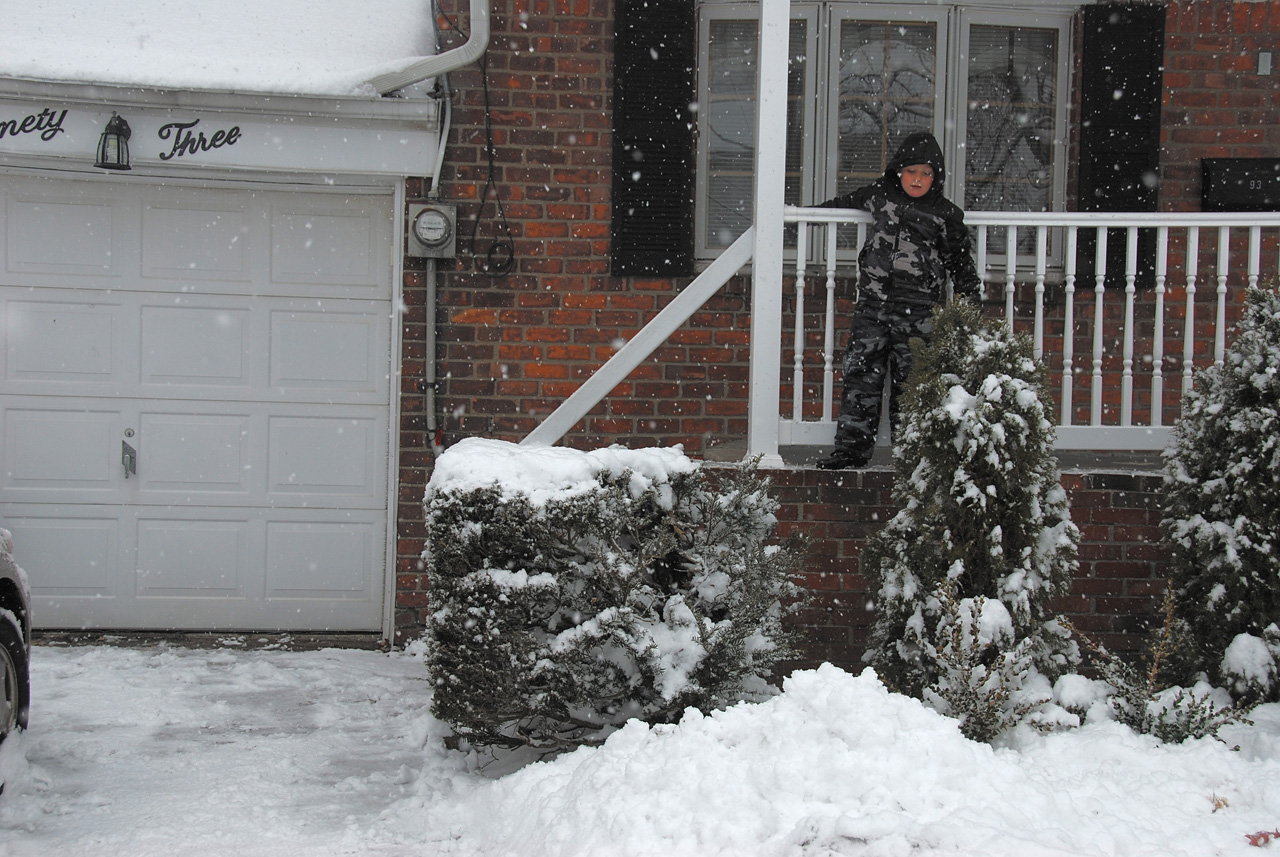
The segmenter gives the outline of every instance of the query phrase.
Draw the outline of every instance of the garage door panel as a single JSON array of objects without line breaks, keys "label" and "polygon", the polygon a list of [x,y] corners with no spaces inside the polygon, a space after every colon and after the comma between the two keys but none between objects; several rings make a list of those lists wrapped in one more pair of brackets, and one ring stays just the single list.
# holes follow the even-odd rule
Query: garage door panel
[{"label": "garage door panel", "polygon": [[114,383],[119,382],[121,365],[119,349],[122,308],[119,304],[107,303],[7,300],[4,305],[6,379],[46,384],[71,382]]},{"label": "garage door panel", "polygon": [[222,386],[248,387],[251,383],[251,362],[254,351],[251,341],[251,311],[246,307],[222,306],[204,307],[145,304],[141,308],[141,342],[140,381],[144,384],[208,384]]},{"label": "garage door panel", "polygon": [[142,518],[138,522],[135,591],[138,598],[245,598],[245,568],[249,526],[247,521],[202,521]]},{"label": "garage door panel", "polygon": [[180,189],[84,180],[73,183],[36,178],[4,177],[0,214],[6,220],[0,233],[0,269],[9,273],[8,283],[59,288],[93,287],[183,294],[211,292],[266,296],[390,299],[392,270],[390,197],[384,194],[218,191],[201,188]]},{"label": "garage door panel", "polygon": [[384,277],[386,266],[385,254],[379,252],[384,224],[367,213],[331,208],[307,211],[276,204],[272,215],[271,232],[271,275],[274,283],[323,283],[377,288]]},{"label": "garage door panel", "polygon": [[[96,516],[94,507],[80,507],[75,511],[86,517],[47,516],[43,510],[19,508],[5,518],[4,524],[13,534],[19,564],[28,567],[38,560],[38,573],[28,573],[33,596],[40,601],[37,612],[53,606],[60,610],[66,610],[65,599],[107,599],[115,596],[115,568],[120,549],[119,528],[116,520],[101,516],[105,509],[99,510]],[[81,612],[83,607],[73,607]]]},{"label": "garage door panel", "polygon": [[117,411],[102,411],[11,406],[5,408],[4,433],[5,468],[0,473],[0,495],[8,499],[38,493],[51,497],[55,502],[84,501],[84,491],[106,492],[115,490],[113,463],[119,464],[121,450],[117,439],[122,415]]},{"label": "garage door panel", "polygon": [[267,527],[266,596],[275,599],[369,599],[372,594],[369,588],[371,564],[379,559],[375,546],[382,538],[371,522],[358,523],[311,521],[305,523],[273,522]]},{"label": "garage door panel", "polygon": [[390,320],[386,303],[367,300],[268,298],[234,295],[165,296],[142,293],[115,293],[111,303],[94,300],[101,295],[90,290],[40,291],[60,299],[28,300],[29,290],[0,290],[4,370],[0,378],[0,393],[122,397],[131,393],[153,399],[233,399],[241,401],[304,401],[341,404],[385,404],[389,396]]},{"label": "garage door panel", "polygon": [[142,276],[149,278],[247,283],[252,281],[251,248],[254,239],[250,214],[244,205],[209,207],[149,203],[143,207],[142,236]]},{"label": "garage door panel", "polygon": [[6,199],[5,254],[5,270],[15,273],[54,274],[72,278],[95,277],[120,277],[128,260],[121,250],[124,225],[134,209],[127,201],[80,195],[49,195],[38,190],[8,194]]},{"label": "garage door panel", "polygon": [[377,629],[382,609],[381,572],[385,565],[385,513],[378,511],[251,510],[247,517],[237,509],[174,508],[163,513],[146,507],[84,506],[50,515],[36,506],[8,506],[3,524],[14,533],[16,560],[29,570],[38,626],[46,628],[224,629],[334,630]]},{"label": "garage door panel", "polygon": [[387,373],[370,371],[380,365],[370,357],[387,351],[388,326],[385,317],[372,313],[343,312],[339,305],[323,311],[305,312],[289,309],[277,310],[271,314],[271,355],[270,382],[273,387],[302,388],[383,394],[388,386]]},{"label": "garage door panel", "polygon": [[273,495],[308,495],[316,505],[345,505],[362,499],[366,502],[376,500],[385,488],[386,456],[385,431],[380,421],[356,416],[346,417],[313,416],[293,417],[272,417],[269,423],[269,492]]},{"label": "garage door panel", "polygon": [[244,503],[249,493],[250,457],[249,447],[252,441],[251,418],[249,414],[145,413],[140,414],[137,438],[139,489],[143,491],[181,491],[190,499],[202,500],[205,492],[233,492],[244,495],[239,501]]}]

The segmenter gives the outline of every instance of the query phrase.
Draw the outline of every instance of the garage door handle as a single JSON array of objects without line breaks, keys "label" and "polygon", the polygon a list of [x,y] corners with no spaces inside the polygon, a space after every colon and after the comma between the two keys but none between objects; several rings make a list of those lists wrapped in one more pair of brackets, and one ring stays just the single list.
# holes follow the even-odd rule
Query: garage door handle
[{"label": "garage door handle", "polygon": [[122,441],[122,462],[126,480],[132,474],[136,475],[137,453],[135,449],[126,441]]}]

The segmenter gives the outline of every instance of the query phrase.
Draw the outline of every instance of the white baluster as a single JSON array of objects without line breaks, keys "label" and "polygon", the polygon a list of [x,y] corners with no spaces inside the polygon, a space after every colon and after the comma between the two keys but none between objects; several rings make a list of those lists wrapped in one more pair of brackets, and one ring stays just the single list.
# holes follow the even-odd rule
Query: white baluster
[{"label": "white baluster", "polygon": [[795,290],[795,319],[793,337],[793,389],[792,418],[797,422],[802,421],[803,394],[804,323],[805,260],[807,253],[807,241],[810,223],[801,221],[797,226]]},{"label": "white baluster", "polygon": [[1044,350],[1044,302],[1047,247],[1047,227],[1041,224],[1037,229],[1035,271],[1035,297],[1033,343],[1033,350],[1034,358],[1038,361],[1042,359]]},{"label": "white baluster", "polygon": [[1009,330],[1012,332],[1014,328],[1014,306],[1017,248],[1017,227],[1010,224],[1007,228],[1006,265],[1005,284],[1006,317]]},{"label": "white baluster", "polygon": [[1251,226],[1249,232],[1248,288],[1257,288],[1260,274],[1261,226]]},{"label": "white baluster", "polygon": [[826,306],[824,339],[823,402],[822,420],[827,421],[833,420],[834,378],[835,331],[836,280],[838,247],[837,243],[839,224],[829,222],[826,229],[827,242],[826,273]]},{"label": "white baluster", "polygon": [[1183,365],[1183,375],[1182,392],[1184,396],[1192,390],[1194,367],[1195,325],[1195,300],[1199,253],[1199,227],[1189,226],[1187,236],[1186,265],[1186,310],[1184,324]]},{"label": "white baluster", "polygon": [[1155,284],[1154,333],[1152,356],[1151,409],[1151,426],[1162,426],[1163,394],[1164,325],[1164,301],[1166,289],[1168,242],[1168,227],[1162,226],[1157,229],[1157,238]]},{"label": "white baluster", "polygon": [[1107,228],[1098,226],[1096,230],[1094,327],[1091,395],[1091,425],[1098,426],[1102,424],[1102,407],[1103,403],[1102,372],[1104,345],[1103,337],[1107,239]]},{"label": "white baluster", "polygon": [[1065,303],[1064,314],[1062,388],[1060,425],[1067,426],[1072,424],[1073,365],[1074,351],[1074,297],[1076,289],[1076,259],[1078,240],[1078,227],[1072,226],[1067,228],[1067,235],[1065,265]]},{"label": "white baluster", "polygon": [[1133,382],[1134,340],[1134,300],[1136,291],[1137,243],[1138,231],[1136,227],[1128,227],[1126,233],[1125,304],[1122,356],[1121,403],[1121,426],[1132,426]]},{"label": "white baluster", "polygon": [[976,265],[981,284],[981,297],[985,298],[985,285],[988,274],[987,245],[988,226],[984,224],[978,227],[978,231],[976,261]]},{"label": "white baluster", "polygon": [[1219,227],[1217,261],[1217,311],[1215,327],[1214,366],[1223,366],[1225,349],[1227,281],[1229,274],[1229,251],[1230,227]]}]

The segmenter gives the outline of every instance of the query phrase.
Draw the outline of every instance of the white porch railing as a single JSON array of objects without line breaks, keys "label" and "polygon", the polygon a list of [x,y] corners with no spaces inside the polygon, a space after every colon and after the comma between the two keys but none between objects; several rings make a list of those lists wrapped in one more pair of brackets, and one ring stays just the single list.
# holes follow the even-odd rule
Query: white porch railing
[{"label": "white porch railing", "polygon": [[[1276,277],[1280,264],[1280,214],[1121,214],[971,212],[965,219],[978,235],[974,257],[986,285],[987,305],[1003,296],[1003,317],[1013,330],[1030,333],[1036,358],[1047,362],[1058,403],[1057,448],[1081,450],[1154,450],[1163,448],[1195,369],[1223,359],[1231,319],[1245,288]],[[837,227],[851,224],[858,232],[851,246],[861,247],[869,217],[865,213],[830,209],[783,207],[782,222],[799,225],[790,269],[794,282],[783,286],[782,270],[769,277],[756,270],[757,292],[753,294],[753,379],[769,378],[754,362],[768,363],[778,382],[771,395],[764,380],[753,380],[748,455],[763,454],[767,462],[779,463],[778,446],[831,444],[839,389],[838,366],[846,320],[838,311],[837,284],[852,278],[854,249],[839,251]],[[532,445],[553,445],[751,260],[758,238],[750,229],[522,441]],[[1154,230],[1154,284],[1144,289],[1139,284],[1139,229]],[[1121,288],[1107,265],[1108,233],[1123,228],[1126,241]],[[1086,235],[1094,240],[1093,271],[1088,282],[1077,276],[1078,247]],[[1021,237],[1033,236],[1034,252],[1018,254]],[[784,350],[792,355],[789,378],[781,370]],[[778,282],[771,294],[759,295],[760,283]],[[789,289],[791,305],[783,309],[782,290]],[[990,249],[999,237],[1006,249],[998,253]],[[821,299],[818,311],[806,306]]]},{"label": "white porch railing", "polygon": [[[1059,402],[1059,449],[1152,450],[1164,448],[1182,394],[1190,388],[1194,369],[1222,361],[1230,322],[1246,287],[1276,276],[1280,263],[1280,214],[1135,214],[971,212],[965,221],[977,231],[976,263],[986,285],[986,299],[1004,297],[1003,315],[1010,328],[1031,335],[1036,359],[1047,363]],[[840,277],[856,273],[838,268],[855,254],[837,252],[837,228],[842,224],[857,224],[856,248],[862,245],[869,216],[862,212],[786,207],[784,221],[798,224],[793,291],[791,413],[779,423],[779,445],[823,445],[831,442],[838,391],[839,338],[836,287]],[[1147,289],[1138,285],[1140,228],[1154,231],[1153,283]],[[813,347],[813,315],[804,307],[815,275],[826,285],[819,348]],[[1085,236],[1095,242],[1091,280],[1082,283],[1077,276],[1078,247]],[[1123,268],[1108,270],[1108,233],[1124,229]],[[995,238],[1003,238],[1004,250],[995,254],[989,248]],[[1169,368],[1180,377],[1175,383],[1165,384]],[[1079,395],[1088,394],[1088,406],[1076,406]],[[1211,295],[1203,296],[1200,284],[1213,285]],[[1019,284],[1031,295],[1017,299]]]}]

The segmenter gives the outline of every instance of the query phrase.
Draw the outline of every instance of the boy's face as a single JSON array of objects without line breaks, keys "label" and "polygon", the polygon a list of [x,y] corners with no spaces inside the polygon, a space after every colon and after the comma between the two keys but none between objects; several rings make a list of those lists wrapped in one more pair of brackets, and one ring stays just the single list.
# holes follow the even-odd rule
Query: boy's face
[{"label": "boy's face", "polygon": [[928,164],[916,164],[904,167],[899,174],[903,189],[911,198],[920,198],[930,190],[933,180],[933,168]]}]

